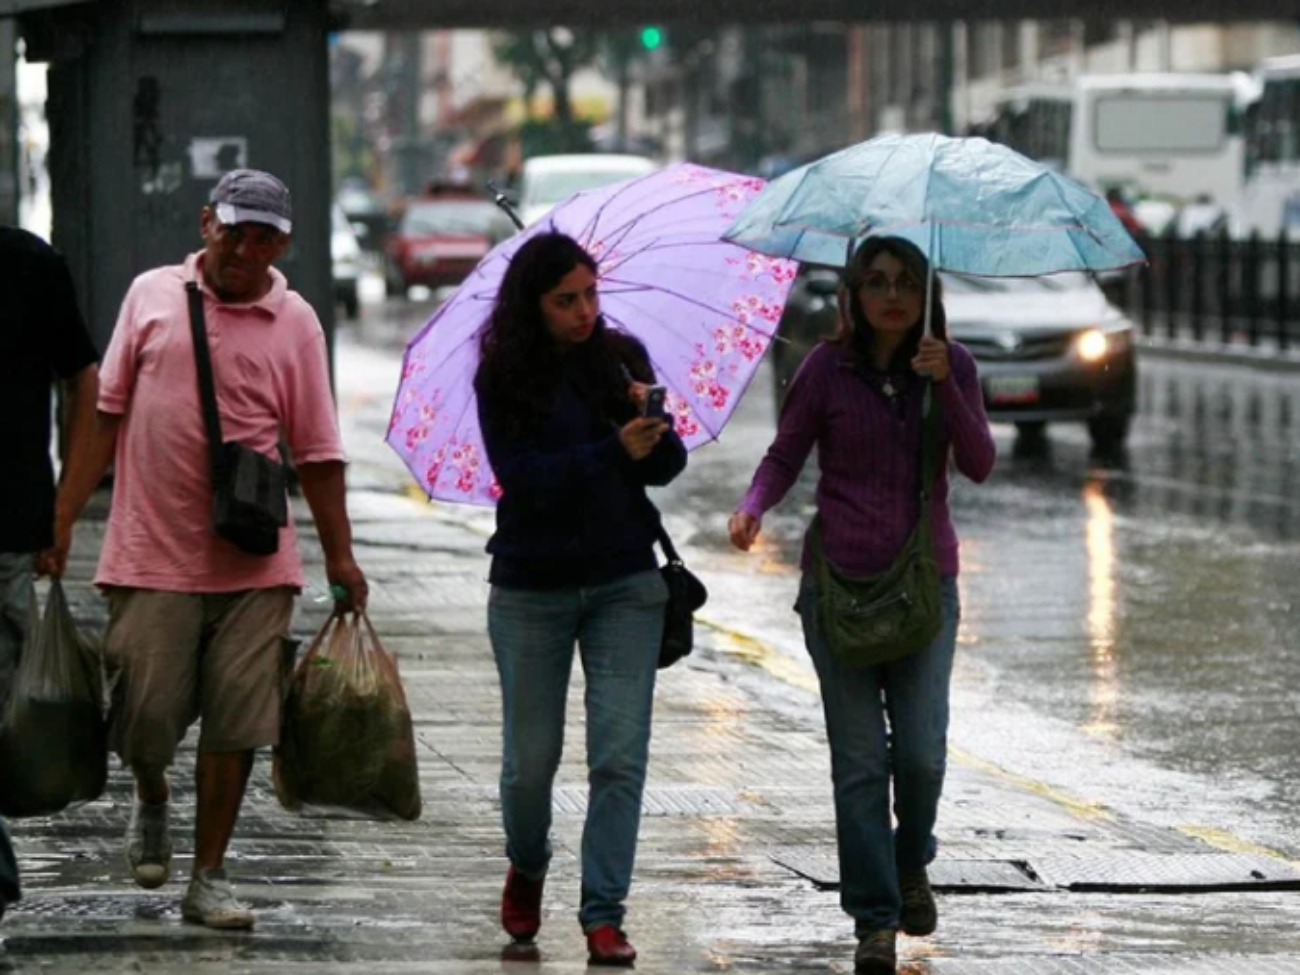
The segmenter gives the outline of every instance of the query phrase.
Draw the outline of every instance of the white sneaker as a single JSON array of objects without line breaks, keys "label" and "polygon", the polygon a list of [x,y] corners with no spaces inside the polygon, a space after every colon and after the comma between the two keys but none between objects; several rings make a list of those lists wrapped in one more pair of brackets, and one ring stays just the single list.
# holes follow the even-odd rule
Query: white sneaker
[{"label": "white sneaker", "polygon": [[181,905],[182,917],[187,921],[201,924],[209,928],[228,930],[247,930],[254,926],[254,917],[250,910],[236,898],[233,888],[221,867],[201,871],[192,878]]},{"label": "white sneaker", "polygon": [[126,859],[133,878],[137,885],[146,889],[158,888],[167,882],[170,876],[172,848],[168,822],[169,803],[149,804],[137,801],[134,806],[126,838]]}]

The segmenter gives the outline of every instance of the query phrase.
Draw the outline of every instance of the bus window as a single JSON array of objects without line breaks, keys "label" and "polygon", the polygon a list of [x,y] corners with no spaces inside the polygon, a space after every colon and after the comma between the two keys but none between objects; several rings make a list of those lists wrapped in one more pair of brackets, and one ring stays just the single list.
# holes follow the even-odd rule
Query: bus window
[{"label": "bus window", "polygon": [[1125,94],[1097,97],[1094,112],[1094,147],[1102,153],[1168,152],[1172,153],[1213,152],[1221,147],[1227,135],[1230,106],[1222,97],[1145,97]]}]

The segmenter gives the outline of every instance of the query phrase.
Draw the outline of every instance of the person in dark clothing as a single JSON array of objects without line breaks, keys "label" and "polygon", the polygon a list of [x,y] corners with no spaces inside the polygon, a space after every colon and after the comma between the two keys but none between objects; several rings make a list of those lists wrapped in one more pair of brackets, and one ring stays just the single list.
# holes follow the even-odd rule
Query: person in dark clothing
[{"label": "person in dark clothing", "polygon": [[638,836],[657,660],[667,593],[652,550],[657,513],[646,496],[645,486],[667,484],[686,467],[686,449],[667,421],[640,415],[654,377],[644,347],[633,337],[608,327],[599,312],[596,263],[573,239],[549,232],[528,240],[512,258],[481,341],[481,363],[475,380],[479,417],[489,460],[500,486],[496,531],[487,547],[492,556],[488,625],[503,694],[502,809],[510,863],[501,907],[502,926],[516,941],[531,942],[539,928],[543,883],[551,855],[552,784],[561,756],[568,685],[576,646],[586,675],[587,747],[590,793],[583,838],[580,922],[585,929],[591,964],[630,965],[637,955],[621,929]]},{"label": "person in dark clothing", "polygon": [[[76,303],[73,281],[63,258],[43,240],[18,228],[0,227],[0,273],[6,297],[0,312],[0,416],[5,420],[8,437],[5,474],[0,479],[0,721],[4,714],[26,629],[34,573],[62,575],[71,538],[71,520],[56,520],[55,485],[51,460],[51,400],[55,378],[64,382],[68,415],[66,454],[73,465],[82,457],[94,421],[98,384],[97,352]],[[17,867],[6,830],[0,821],[0,916],[5,904],[19,899]]]}]

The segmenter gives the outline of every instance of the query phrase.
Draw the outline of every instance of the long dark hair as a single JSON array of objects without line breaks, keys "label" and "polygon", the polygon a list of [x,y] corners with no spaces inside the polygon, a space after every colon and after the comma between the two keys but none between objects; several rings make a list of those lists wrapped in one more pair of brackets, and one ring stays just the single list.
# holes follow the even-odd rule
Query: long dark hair
[{"label": "long dark hair", "polygon": [[633,337],[608,326],[602,316],[597,319],[590,338],[566,351],[562,365],[560,348],[548,330],[541,306],[541,297],[555,288],[564,277],[580,265],[597,274],[598,264],[575,239],[555,232],[534,235],[516,251],[501,282],[492,314],[479,336],[481,360],[474,384],[479,397],[486,398],[509,434],[519,435],[528,431],[537,421],[553,412],[563,369],[568,370],[584,399],[603,422],[623,423],[632,415],[623,366],[639,381],[654,382],[645,348]]},{"label": "long dark hair", "polygon": [[[886,253],[899,260],[907,271],[925,286],[930,270],[929,261],[918,247],[905,238],[887,237],[868,237],[855,251],[844,273],[844,284],[847,291],[848,321],[841,321],[835,340],[850,346],[859,368],[873,370],[874,331],[867,320],[859,295],[872,263],[879,254]],[[887,370],[893,372],[904,372],[917,352],[924,330],[924,304],[921,318],[915,323],[891,359]],[[942,280],[935,276],[931,315],[931,331],[936,338],[947,341],[946,315],[943,303]]]}]

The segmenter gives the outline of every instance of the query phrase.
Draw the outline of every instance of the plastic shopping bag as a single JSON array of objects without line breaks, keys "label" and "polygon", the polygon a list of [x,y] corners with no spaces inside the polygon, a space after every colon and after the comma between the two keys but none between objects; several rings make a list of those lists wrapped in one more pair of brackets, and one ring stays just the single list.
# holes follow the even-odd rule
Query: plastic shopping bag
[{"label": "plastic shopping bag", "polygon": [[293,673],[285,708],[280,743],[274,752],[273,776],[278,799],[287,810],[301,811],[306,807],[348,812],[376,818],[414,820],[421,814],[421,801],[413,726],[394,657],[385,651],[365,614],[336,614],[328,620]]},{"label": "plastic shopping bag", "polygon": [[99,648],[78,633],[60,580],[52,580],[43,616],[33,592],[30,621],[9,701],[0,724],[0,815],[15,818],[53,814],[75,803],[95,800],[103,793],[107,775],[107,725],[103,700],[104,674]]}]

